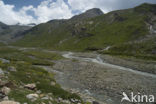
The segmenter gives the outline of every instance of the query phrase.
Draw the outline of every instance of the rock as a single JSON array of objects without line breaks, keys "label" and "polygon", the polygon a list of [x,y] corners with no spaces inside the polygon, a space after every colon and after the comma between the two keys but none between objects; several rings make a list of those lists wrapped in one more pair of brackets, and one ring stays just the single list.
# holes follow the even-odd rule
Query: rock
[{"label": "rock", "polygon": [[43,93],[39,90],[35,92],[38,94],[39,94]]},{"label": "rock", "polygon": [[19,102],[11,101],[4,101],[0,102],[0,104],[21,104]]},{"label": "rock", "polygon": [[31,100],[32,101],[38,100],[36,99],[39,97],[38,94],[28,94],[26,97],[26,98]]},{"label": "rock", "polygon": [[8,96],[5,96],[3,99],[4,101],[9,100]]},{"label": "rock", "polygon": [[49,100],[49,98],[50,97],[46,96],[40,99],[44,100]]},{"label": "rock", "polygon": [[0,78],[0,86],[4,86],[5,85],[4,80],[3,82]]},{"label": "rock", "polygon": [[14,72],[16,72],[17,71],[15,67],[14,66],[10,66],[9,68],[8,66],[8,70]]},{"label": "rock", "polygon": [[0,75],[4,75],[4,71],[0,68]]},{"label": "rock", "polygon": [[52,104],[54,104],[50,101],[47,103]]},{"label": "rock", "polygon": [[40,94],[40,97],[44,97],[46,95],[44,94]]},{"label": "rock", "polygon": [[68,100],[63,100],[62,103],[69,104],[70,104],[72,103]]},{"label": "rock", "polygon": [[52,101],[53,101],[53,98],[51,97],[48,98]]},{"label": "rock", "polygon": [[11,89],[7,87],[3,87],[1,90],[2,93],[6,95],[8,95],[10,93]]},{"label": "rock", "polygon": [[95,101],[93,101],[92,104],[101,104],[99,102]]},{"label": "rock", "polygon": [[10,63],[10,61],[2,58],[0,58],[0,61],[3,61],[1,62],[5,64],[6,63]]},{"label": "rock", "polygon": [[36,88],[36,84],[32,83],[33,84],[28,84],[24,86],[24,87],[28,89],[33,90]]},{"label": "rock", "polygon": [[6,95],[0,92],[0,99],[3,99]]},{"label": "rock", "polygon": [[62,98],[58,98],[58,101],[61,102],[64,100]]},{"label": "rock", "polygon": [[56,84],[56,83],[52,81],[51,84],[53,86],[57,85]]},{"label": "rock", "polygon": [[74,98],[70,99],[70,100],[72,103],[76,103],[81,102],[77,99],[72,99]]}]

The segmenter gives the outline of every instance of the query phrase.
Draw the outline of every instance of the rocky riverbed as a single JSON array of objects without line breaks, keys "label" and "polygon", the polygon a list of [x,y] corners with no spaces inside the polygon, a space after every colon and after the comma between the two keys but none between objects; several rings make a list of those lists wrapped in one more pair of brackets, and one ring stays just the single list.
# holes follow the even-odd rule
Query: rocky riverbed
[{"label": "rocky riverbed", "polygon": [[[80,54],[74,54],[72,58],[69,59],[69,54],[65,54],[68,59],[60,60],[55,62],[53,69],[56,73],[56,79],[58,83],[66,89],[71,90],[71,89],[78,92],[82,93],[83,95],[87,94],[86,95],[94,98],[98,101],[109,104],[119,104],[121,103],[122,93],[125,92],[129,94],[132,92],[138,94],[138,93],[150,95],[152,94],[156,95],[156,79],[155,74],[152,74],[153,76],[148,75],[149,73],[146,75],[124,70],[119,70],[118,68],[109,66],[109,65],[98,64],[96,61],[103,61],[99,59],[91,61],[88,59],[97,57],[98,56],[95,54],[85,54],[78,53]],[[89,100],[93,100],[91,97]],[[128,102],[125,102],[125,104],[128,104]],[[80,57],[78,58],[73,58],[75,57]],[[87,98],[86,96],[85,101]]]}]

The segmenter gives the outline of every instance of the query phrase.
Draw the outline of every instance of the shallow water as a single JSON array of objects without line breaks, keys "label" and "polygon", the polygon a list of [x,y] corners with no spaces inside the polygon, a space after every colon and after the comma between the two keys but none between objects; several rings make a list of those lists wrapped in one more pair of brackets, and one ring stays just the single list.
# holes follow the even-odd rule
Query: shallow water
[{"label": "shallow water", "polygon": [[73,59],[78,59],[79,60],[92,62],[103,65],[109,67],[121,70],[127,71],[140,75],[148,77],[156,78],[156,75],[155,74],[151,74],[149,73],[143,72],[128,68],[120,66],[107,63],[106,63],[101,59],[100,55],[96,55],[98,56],[95,58],[85,58],[81,57],[73,56],[74,54],[71,52],[61,55],[66,58]]}]

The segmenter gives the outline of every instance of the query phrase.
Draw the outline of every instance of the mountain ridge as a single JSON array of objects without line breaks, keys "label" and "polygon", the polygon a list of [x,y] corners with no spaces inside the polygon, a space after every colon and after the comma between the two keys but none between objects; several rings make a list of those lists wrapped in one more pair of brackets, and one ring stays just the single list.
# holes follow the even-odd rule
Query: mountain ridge
[{"label": "mountain ridge", "polygon": [[[139,6],[137,6],[137,7],[124,10],[120,10],[109,12],[111,13],[103,14],[99,13],[98,16],[94,16],[90,18],[85,18],[81,16],[85,14],[81,14],[68,20],[53,20],[46,23],[41,24],[34,27],[30,31],[26,33],[24,38],[14,43],[16,44],[14,45],[35,47],[50,48],[56,50],[80,51],[93,50],[99,50],[101,51],[108,47],[108,46],[111,47],[110,50],[114,47],[118,47],[122,46],[126,44],[131,45],[128,43],[136,44],[134,43],[139,42],[139,44],[144,44],[141,42],[146,42],[148,37],[148,40],[152,40],[156,38],[155,37],[154,33],[151,33],[149,28],[150,28],[151,24],[155,30],[156,26],[155,25],[156,18],[155,12],[156,4],[143,4]],[[150,50],[155,51],[154,47],[155,47],[154,43],[151,43],[153,47],[146,47],[142,50],[140,47],[139,50],[142,54],[148,53],[151,54],[151,51],[147,51],[145,50]],[[135,48],[134,49],[131,53],[135,53]],[[104,52],[107,53],[112,53],[110,52]],[[77,19],[72,19],[75,18]]]},{"label": "mountain ridge", "polygon": [[7,25],[1,22],[0,23],[0,41],[4,43],[12,42],[18,39],[14,37],[18,36],[16,35],[20,35],[25,31],[31,28],[32,27],[27,26],[13,25]]}]

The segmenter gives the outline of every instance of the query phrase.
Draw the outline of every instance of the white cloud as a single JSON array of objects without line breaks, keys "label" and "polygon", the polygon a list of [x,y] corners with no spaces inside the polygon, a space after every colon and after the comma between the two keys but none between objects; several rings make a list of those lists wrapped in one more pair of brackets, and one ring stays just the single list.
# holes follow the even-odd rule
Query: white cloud
[{"label": "white cloud", "polygon": [[7,24],[12,24],[21,23],[25,24],[29,23],[33,21],[33,17],[26,14],[27,9],[31,7],[23,7],[19,12],[15,12],[13,9],[14,9],[14,5],[6,5],[2,2],[4,1],[0,1],[0,12],[1,16],[0,17],[0,21],[1,21]]},{"label": "white cloud", "polygon": [[113,10],[123,9],[130,8],[131,8],[138,5],[142,3],[148,2],[149,3],[156,3],[156,0],[68,0],[69,5],[71,6],[72,10],[76,10],[85,11],[92,8],[101,8],[99,9],[104,10],[102,11],[106,13]]},{"label": "white cloud", "polygon": [[[72,12],[69,8],[67,4],[62,0],[58,0],[55,2],[52,1],[54,0],[48,0],[41,2],[41,4],[37,6],[39,7],[34,8],[34,7],[30,5],[31,6],[26,6],[22,7],[19,11],[15,11],[14,8],[15,8],[14,5],[8,5],[3,3],[5,2],[1,1],[0,2],[0,12],[1,16],[0,17],[0,21],[1,21],[5,23],[10,25],[19,23],[24,24],[35,23],[39,24],[38,23],[46,22],[52,19],[58,19],[69,18],[73,16]],[[35,14],[35,18],[26,12],[30,11],[34,13]]]},{"label": "white cloud", "polygon": [[51,1],[53,0],[48,0],[43,2],[42,1],[41,5],[40,5],[36,8],[34,8],[34,12],[35,14],[38,18],[38,20],[36,21],[41,22],[45,22],[52,19],[58,19],[69,18],[74,15],[71,13],[71,11],[66,3],[62,0],[58,0],[55,2]]},{"label": "white cloud", "polygon": [[[147,1],[147,0],[68,0],[68,2],[66,2],[63,0],[56,0],[56,2],[53,1],[55,0],[45,0],[40,3],[41,4],[36,7],[32,6],[33,5],[23,7],[18,11],[16,11],[14,10],[15,6],[13,5],[3,4],[5,3],[1,0],[0,1],[0,21],[1,21],[7,24],[11,24],[22,23],[22,24],[35,23],[40,24],[38,23],[46,22],[53,19],[66,19],[72,17],[75,13],[72,12],[74,11],[78,11],[83,12],[89,9],[94,8],[99,8],[105,12],[105,13],[113,10],[122,9],[133,7]],[[156,0],[148,0],[148,2],[151,3],[156,3]],[[32,12],[34,15],[28,14],[28,12]]]}]

